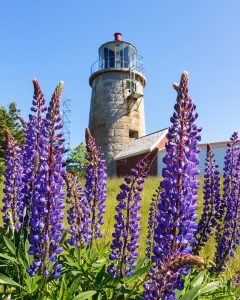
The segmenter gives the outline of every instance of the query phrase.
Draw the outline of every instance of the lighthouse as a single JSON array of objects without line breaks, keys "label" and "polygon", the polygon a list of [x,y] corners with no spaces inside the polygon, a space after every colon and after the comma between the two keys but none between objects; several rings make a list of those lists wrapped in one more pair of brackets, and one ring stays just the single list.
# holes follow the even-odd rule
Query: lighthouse
[{"label": "lighthouse", "polygon": [[116,176],[116,169],[114,157],[129,145],[132,141],[145,135],[144,100],[144,95],[143,91],[146,84],[146,79],[144,75],[144,71],[143,58],[138,54],[135,46],[128,42],[122,40],[122,33],[114,33],[114,40],[103,44],[99,47],[98,54],[98,60],[94,62],[91,68],[91,74],[89,79],[89,83],[92,89],[91,101],[89,117],[89,127],[93,136],[96,138],[97,145],[101,146],[103,153],[104,151],[109,176]]}]

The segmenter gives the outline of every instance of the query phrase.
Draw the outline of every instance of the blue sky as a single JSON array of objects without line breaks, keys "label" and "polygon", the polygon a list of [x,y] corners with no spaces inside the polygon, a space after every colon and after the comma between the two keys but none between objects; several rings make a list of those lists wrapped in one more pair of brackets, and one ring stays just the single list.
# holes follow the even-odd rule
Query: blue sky
[{"label": "blue sky", "polygon": [[12,99],[16,102],[24,117],[28,116],[33,90],[31,79],[35,77],[39,80],[47,100],[58,82],[64,79],[65,85],[62,98],[72,98],[71,146],[75,146],[84,139],[84,130],[88,123],[91,89],[88,83],[91,65],[97,58],[98,47],[103,43],[112,40],[114,32],[121,32],[124,40],[133,43],[144,58],[147,81],[145,92],[145,111],[147,134],[168,127],[176,95],[170,84],[179,81],[182,70],[188,70],[190,76],[189,91],[196,104],[199,115],[198,124],[203,127],[202,142],[208,142],[228,140],[232,132],[240,129],[240,17],[240,0],[204,0],[173,0],[169,1],[153,0],[92,1],[70,0],[66,1],[60,0],[16,1],[0,1],[0,105],[7,105]]}]

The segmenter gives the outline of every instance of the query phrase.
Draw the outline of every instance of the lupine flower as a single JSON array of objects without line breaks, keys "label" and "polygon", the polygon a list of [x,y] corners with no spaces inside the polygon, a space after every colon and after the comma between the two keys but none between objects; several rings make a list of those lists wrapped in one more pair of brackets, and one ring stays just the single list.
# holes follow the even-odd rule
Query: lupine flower
[{"label": "lupine flower", "polygon": [[29,241],[31,245],[28,251],[29,254],[34,256],[34,261],[28,269],[28,273],[33,277],[39,269],[41,273],[45,277],[51,274],[55,278],[59,277],[62,265],[58,263],[58,256],[63,249],[61,245],[61,234],[64,229],[62,223],[64,215],[62,210],[65,206],[63,202],[65,195],[63,188],[64,183],[63,176],[65,172],[62,166],[63,162],[63,146],[64,140],[62,134],[58,131],[62,130],[60,108],[60,97],[64,82],[60,82],[57,87],[51,99],[46,118],[46,126],[44,129],[44,135],[39,146],[39,161],[37,175],[34,184],[34,189],[32,203],[32,213],[30,221],[30,228]]},{"label": "lupine flower", "polygon": [[67,219],[68,219],[70,237],[68,240],[69,244],[72,245],[81,246],[82,242],[89,243],[90,238],[91,238],[89,226],[89,222],[91,221],[90,216],[90,208],[84,192],[81,185],[73,175],[67,172],[64,177],[67,185],[67,203],[71,206],[67,211],[68,215]]},{"label": "lupine flower", "polygon": [[109,257],[113,262],[108,268],[108,272],[112,274],[113,277],[119,276],[121,279],[124,275],[129,276],[134,273],[133,269],[136,265],[136,260],[138,256],[138,252],[137,250],[139,246],[138,240],[140,235],[140,222],[141,216],[139,213],[139,209],[141,208],[140,201],[142,199],[141,192],[143,189],[142,185],[148,175],[153,161],[158,150],[157,148],[142,159],[135,167],[131,169],[130,174],[124,178],[125,183],[120,186],[121,191],[117,196],[118,204],[116,208],[117,213],[115,217],[116,222],[114,226],[116,231],[112,234],[113,238],[111,246],[112,251]]},{"label": "lupine flower", "polygon": [[29,122],[27,123],[23,118],[19,116],[19,118],[24,125],[25,137],[25,141],[23,149],[23,163],[24,169],[23,180],[24,184],[22,192],[24,196],[23,199],[23,207],[26,211],[26,215],[24,220],[24,223],[28,222],[31,214],[32,199],[34,192],[34,182],[36,178],[38,169],[39,157],[40,149],[40,145],[45,142],[44,129],[45,131],[46,121],[45,112],[47,109],[45,105],[45,100],[42,92],[38,82],[35,78],[34,80],[33,78],[34,92],[31,111],[34,113],[29,115]]},{"label": "lupine flower", "polygon": [[187,266],[191,266],[200,267],[205,263],[201,257],[188,254],[177,253],[172,255],[166,256],[164,261],[160,261],[159,266],[151,269],[149,275],[148,275],[150,279],[144,285],[146,291],[144,295],[145,299],[149,299],[153,300],[156,299],[169,300],[174,300],[175,296],[174,289],[178,288],[179,290],[183,289],[184,280],[178,280],[179,274],[179,269],[182,269]]},{"label": "lupine flower", "polygon": [[216,266],[214,269],[219,272],[224,270],[226,263],[229,259],[231,257],[235,256],[235,252],[237,247],[240,243],[240,235],[239,231],[240,225],[239,221],[240,219],[240,149],[238,135],[235,131],[231,138],[231,143],[229,143],[225,158],[224,175],[224,191],[221,205],[220,206],[220,212],[223,216],[223,223],[218,226],[216,234],[216,238],[217,244],[216,249],[215,262]]},{"label": "lupine flower", "polygon": [[1,211],[5,214],[3,216],[4,228],[6,229],[10,227],[12,231],[17,230],[21,227],[21,222],[23,210],[22,209],[23,205],[22,198],[23,196],[21,191],[22,189],[22,176],[23,172],[22,161],[22,151],[12,135],[9,130],[5,130],[6,146],[6,152],[5,150],[6,158],[6,166],[4,186],[3,193],[4,191],[4,196],[3,200],[4,205]]},{"label": "lupine flower", "polygon": [[155,243],[154,240],[154,231],[157,225],[157,219],[158,203],[159,203],[161,198],[160,195],[162,188],[159,186],[153,195],[152,200],[150,204],[149,214],[148,223],[148,231],[147,240],[146,245],[147,243],[146,251],[146,255],[145,255],[148,259],[151,257]]},{"label": "lupine flower", "polygon": [[[161,201],[158,205],[158,225],[155,231],[155,241],[154,254],[152,258],[160,272],[162,264],[168,257],[183,254],[191,254],[192,249],[191,245],[195,242],[195,233],[197,229],[196,218],[197,220],[196,210],[197,206],[195,203],[198,197],[197,193],[200,181],[196,178],[199,173],[197,166],[199,162],[197,153],[200,151],[198,147],[198,141],[201,139],[199,133],[201,131],[194,123],[198,116],[195,111],[196,107],[188,95],[188,76],[187,72],[183,72],[181,78],[180,84],[173,87],[177,90],[177,102],[175,105],[175,112],[170,120],[172,124],[167,135],[168,141],[166,145],[166,154],[163,161],[166,165],[162,172],[163,180],[160,185],[164,189],[161,193]],[[183,289],[183,280],[180,275],[187,275],[190,267],[186,264],[184,267],[180,267],[178,271],[174,273],[174,278],[172,278],[172,288],[170,289],[164,285],[164,278],[160,279],[153,277],[145,286],[144,299],[171,299],[175,299],[175,294],[173,289]],[[161,292],[155,282],[157,280],[162,282]]]},{"label": "lupine flower", "polygon": [[89,129],[86,129],[86,136],[87,158],[88,162],[86,170],[86,175],[85,192],[88,203],[90,207],[91,213],[91,241],[98,238],[102,237],[101,226],[104,223],[103,216],[106,210],[105,211],[106,203],[105,205],[106,195],[106,168],[105,164],[104,155],[101,151],[100,147],[96,146],[95,140],[92,136]]},{"label": "lupine flower", "polygon": [[211,145],[207,145],[207,152],[205,164],[206,168],[205,169],[205,174],[204,187],[203,191],[204,195],[204,206],[202,215],[200,220],[198,224],[198,229],[196,233],[196,242],[193,246],[193,254],[198,255],[200,250],[205,244],[212,233],[217,224],[218,216],[219,212],[217,211],[220,201],[220,183],[219,185],[220,177],[217,168],[218,167],[215,163],[214,155],[210,146]]}]

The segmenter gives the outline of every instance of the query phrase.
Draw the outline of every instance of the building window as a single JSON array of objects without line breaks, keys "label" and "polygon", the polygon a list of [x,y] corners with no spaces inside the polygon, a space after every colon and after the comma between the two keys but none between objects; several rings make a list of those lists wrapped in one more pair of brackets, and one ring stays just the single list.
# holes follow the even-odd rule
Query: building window
[{"label": "building window", "polygon": [[138,137],[138,131],[133,130],[129,130],[129,138],[132,138],[137,139]]},{"label": "building window", "polygon": [[128,79],[127,78],[126,87],[128,89],[129,93],[133,93],[137,91],[137,85],[136,80]]}]

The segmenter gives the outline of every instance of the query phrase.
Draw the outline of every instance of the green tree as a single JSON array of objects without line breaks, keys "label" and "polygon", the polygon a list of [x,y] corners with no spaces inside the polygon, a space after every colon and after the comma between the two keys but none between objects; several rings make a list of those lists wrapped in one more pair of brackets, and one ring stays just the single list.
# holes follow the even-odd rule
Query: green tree
[{"label": "green tree", "polygon": [[86,147],[84,143],[82,141],[78,146],[71,150],[70,150],[67,161],[66,160],[67,171],[73,174],[74,176],[81,177],[85,176],[85,167],[87,162],[86,157]]},{"label": "green tree", "polygon": [[20,122],[18,117],[20,114],[20,109],[17,108],[16,103],[12,102],[11,102],[9,106],[9,108],[8,112],[10,116],[10,118],[12,122],[13,127],[9,130],[11,130],[14,137],[18,142],[21,146],[23,144],[24,138],[23,126],[21,122]]},{"label": "green tree", "polygon": [[9,105],[8,109],[7,110],[4,106],[0,106],[0,180],[3,175],[5,170],[5,155],[6,143],[4,133],[4,132],[8,128],[16,140],[21,145],[23,144],[24,136],[23,126],[22,125],[18,118],[19,112],[20,114],[20,109],[17,108],[16,103],[12,102]]}]

